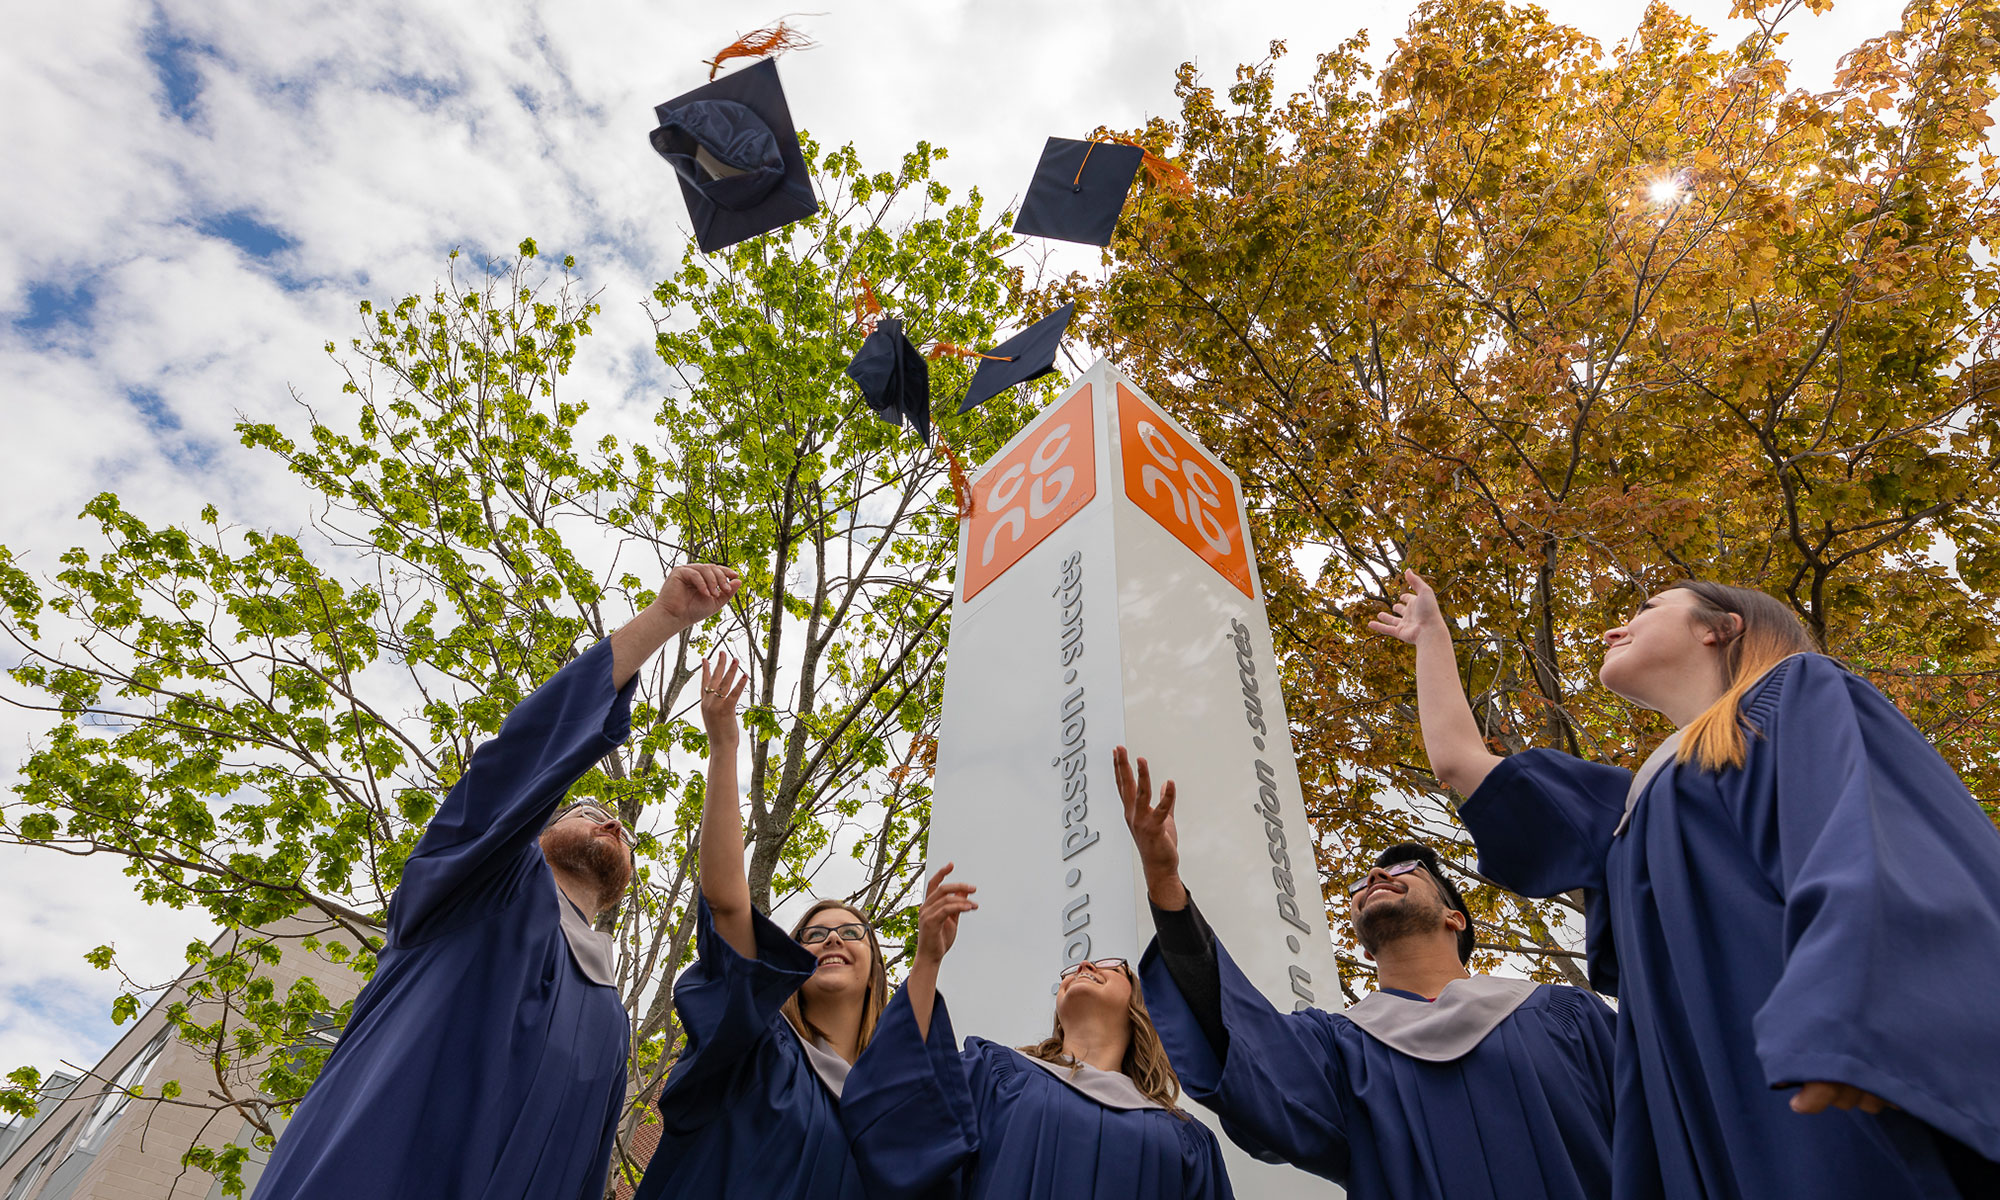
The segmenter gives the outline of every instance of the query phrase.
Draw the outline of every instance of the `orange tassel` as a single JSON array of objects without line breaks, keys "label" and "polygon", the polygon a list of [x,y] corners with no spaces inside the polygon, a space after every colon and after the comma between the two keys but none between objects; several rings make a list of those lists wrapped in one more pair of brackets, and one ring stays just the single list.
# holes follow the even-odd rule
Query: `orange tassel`
[{"label": "orange tassel", "polygon": [[[1140,149],[1142,153],[1142,165],[1151,181],[1177,193],[1185,194],[1191,190],[1192,184],[1184,169],[1148,149],[1133,139],[1111,134],[1101,126],[1092,136],[1091,144],[1114,143]],[[1087,165],[1090,150],[1087,146],[1084,161]],[[1079,182],[1082,170],[1081,164],[1076,175]]]},{"label": "orange tassel", "polygon": [[962,463],[948,443],[941,436],[936,439],[935,447],[947,460],[948,470],[957,508],[957,517],[961,520],[969,519],[973,515],[972,490],[968,475]]},{"label": "orange tassel", "polygon": [[704,61],[712,67],[709,79],[713,80],[724,62],[739,58],[762,58],[790,50],[808,48],[814,45],[810,38],[792,29],[782,21],[775,26],[758,30],[743,36],[717,53],[713,59]]},{"label": "orange tassel", "polygon": [[854,300],[855,316],[857,322],[865,332],[873,332],[874,326],[879,320],[883,310],[870,281],[864,275],[856,274],[860,290]]},{"label": "orange tassel", "polygon": [[1192,190],[1192,183],[1185,170],[1179,166],[1148,150],[1142,149],[1142,165],[1154,183],[1180,194],[1185,194]]},{"label": "orange tassel", "polygon": [[1015,356],[996,356],[986,354],[948,342],[939,342],[934,344],[926,355],[932,362],[949,355],[993,361],[1010,362],[1015,360]]}]

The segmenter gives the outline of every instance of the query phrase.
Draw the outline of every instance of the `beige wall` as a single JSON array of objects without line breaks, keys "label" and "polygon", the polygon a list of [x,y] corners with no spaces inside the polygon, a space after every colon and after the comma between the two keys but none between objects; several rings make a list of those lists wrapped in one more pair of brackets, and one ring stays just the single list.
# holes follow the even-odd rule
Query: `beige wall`
[{"label": "beige wall", "polygon": [[[146,1098],[131,1100],[103,1134],[94,1156],[76,1153],[74,1144],[109,1085],[165,1029],[164,1007],[185,995],[178,985],[139,1018],[69,1097],[48,1109],[32,1134],[0,1162],[0,1197],[6,1197],[20,1175],[53,1140],[65,1142],[22,1200],[202,1200],[219,1194],[217,1182],[206,1173],[181,1166],[183,1152],[198,1142],[220,1148],[247,1136],[244,1118],[233,1109],[215,1110],[210,1093],[220,1090],[213,1066],[197,1049],[171,1037],[141,1083]],[[312,977],[333,1005],[340,1005],[357,995],[361,980],[352,970],[299,943],[308,935],[353,947],[353,939],[319,921],[292,918],[258,932],[274,938],[282,950],[279,964],[259,969],[258,975],[272,979],[279,997],[299,978]],[[239,1070],[228,1079],[234,1094],[254,1097],[256,1068]],[[179,1080],[185,1104],[154,1099],[167,1080]],[[206,1001],[190,1013],[198,1023],[217,1020],[220,1006]],[[226,932],[213,945],[221,947],[242,933]]]}]

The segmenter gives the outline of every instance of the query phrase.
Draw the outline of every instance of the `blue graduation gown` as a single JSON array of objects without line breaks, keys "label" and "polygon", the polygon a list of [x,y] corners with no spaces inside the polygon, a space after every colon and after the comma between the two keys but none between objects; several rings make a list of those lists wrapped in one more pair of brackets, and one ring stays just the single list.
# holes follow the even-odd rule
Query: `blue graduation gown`
[{"label": "blue graduation gown", "polygon": [[1426,1062],[1392,1049],[1340,1014],[1314,1009],[1281,1013],[1253,986],[1218,943],[1223,1027],[1229,1035],[1225,1060],[1219,1061],[1154,941],[1141,961],[1141,973],[1149,1007],[1184,1088],[1221,1118],[1230,1138],[1260,1160],[1289,1163],[1346,1187],[1352,1200],[1592,1200],[1610,1195],[1612,1016],[1605,1003],[1579,988],[1539,987],[1467,1054],[1451,1062]]},{"label": "blue graduation gown", "polygon": [[[2000,1158],[2000,1028],[1991,1011],[2000,969],[2000,836],[1941,757],[1885,696],[1823,655],[1798,655],[1779,665],[1744,698],[1741,711],[1752,727],[1745,767],[1717,772],[1669,764],[1647,785],[1624,832],[1615,834],[1632,775],[1545,749],[1507,757],[1460,809],[1488,877],[1528,897],[1587,888],[1587,944],[1593,986],[1619,996],[1614,1168],[1620,1197],[1864,1197],[1874,1200],[1949,1194],[1934,1128],[1989,1158]],[[1833,1109],[1809,1117],[1790,1112],[1788,1087],[1816,1079],[1858,1085],[1903,1109],[1877,1116]]]},{"label": "blue graduation gown", "polygon": [[960,1197],[970,1200],[1230,1200],[1232,1194],[1215,1137],[1204,1125],[1158,1109],[1116,1109],[1083,1095],[1012,1049],[972,1036],[960,1053],[943,996],[935,1002],[928,1039],[920,1038],[905,990],[899,989],[848,1079],[841,1110],[872,1200]]},{"label": "blue graduation gown", "polygon": [[538,845],[539,834],[570,786],[628,735],[631,687],[613,688],[610,643],[600,641],[514,707],[497,735],[477,749],[419,841],[389,907],[386,945],[339,1042],[281,1138],[256,1191],[257,1200],[448,1199],[597,1200],[603,1189],[624,1095],[630,1026],[616,988],[591,982],[576,965],[559,921],[562,898]]},{"label": "blue graduation gown", "polygon": [[863,1200],[865,1194],[840,1120],[840,1102],[812,1069],[803,1046],[780,1008],[816,970],[817,958],[760,913],[752,912],[757,959],[744,959],[716,931],[705,898],[697,903],[697,959],[674,983],[674,1004],[688,1041],[663,1086],[657,1107],[663,1131],[635,1200]]}]

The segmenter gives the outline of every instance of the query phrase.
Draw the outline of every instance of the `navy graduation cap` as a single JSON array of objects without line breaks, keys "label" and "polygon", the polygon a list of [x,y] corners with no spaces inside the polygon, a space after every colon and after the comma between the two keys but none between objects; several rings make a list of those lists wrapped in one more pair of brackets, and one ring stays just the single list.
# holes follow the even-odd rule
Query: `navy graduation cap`
[{"label": "navy graduation cap", "polygon": [[1055,359],[1074,312],[1075,303],[1071,302],[1034,323],[1005,342],[982,355],[967,393],[958,410],[962,414],[1013,386],[1053,373]]},{"label": "navy graduation cap", "polygon": [[1140,147],[1105,141],[1088,141],[1051,137],[1047,142],[1012,231],[1018,233],[1108,247],[1132,183],[1145,157]]},{"label": "navy graduation cap", "polygon": [[924,357],[905,335],[900,321],[886,316],[878,321],[845,371],[858,386],[870,407],[892,425],[902,426],[905,416],[927,445],[931,439],[928,365]]},{"label": "navy graduation cap", "polygon": [[818,208],[774,61],[766,58],[740,71],[707,84],[656,107],[659,126],[649,135],[653,146],[676,170],[701,251],[712,252],[812,215]]}]

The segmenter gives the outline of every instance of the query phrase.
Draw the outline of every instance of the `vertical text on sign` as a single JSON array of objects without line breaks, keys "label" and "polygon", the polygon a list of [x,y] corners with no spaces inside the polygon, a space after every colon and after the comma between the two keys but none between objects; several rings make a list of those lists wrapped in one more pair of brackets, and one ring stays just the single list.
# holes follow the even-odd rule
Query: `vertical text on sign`
[{"label": "vertical text on sign", "polygon": [[1089,860],[1078,858],[1098,842],[1101,833],[1089,827],[1085,686],[1080,683],[1076,661],[1083,656],[1083,582],[1082,551],[1075,551],[1061,565],[1061,576],[1051,596],[1058,600],[1060,617],[1059,661],[1062,669],[1062,697],[1059,710],[1060,746],[1049,764],[1060,771],[1062,815],[1061,860],[1067,866],[1062,912],[1063,959],[1065,967],[1091,958],[1089,898],[1083,871]]},{"label": "vertical text on sign", "polygon": [[987,469],[972,486],[974,504],[962,559],[962,596],[967,601],[999,577],[1094,497],[1096,484],[1092,387],[1086,383],[1045,415],[1013,449]]},{"label": "vertical text on sign", "polygon": [[1154,408],[1123,383],[1117,385],[1121,468],[1128,497],[1247,596],[1255,599],[1245,533],[1241,523],[1235,486],[1211,456],[1175,431]]}]

